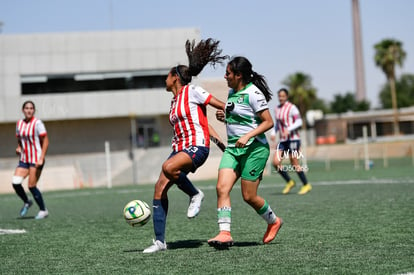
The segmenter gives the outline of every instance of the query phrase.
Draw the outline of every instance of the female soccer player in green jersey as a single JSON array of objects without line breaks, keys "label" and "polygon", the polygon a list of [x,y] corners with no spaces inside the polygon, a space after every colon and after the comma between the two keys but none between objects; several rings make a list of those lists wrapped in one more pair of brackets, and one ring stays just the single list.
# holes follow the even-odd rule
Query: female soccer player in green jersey
[{"label": "female soccer player in green jersey", "polygon": [[269,156],[269,146],[264,133],[273,127],[273,121],[268,106],[268,102],[271,98],[272,94],[263,76],[252,70],[252,65],[247,58],[239,56],[230,60],[227,66],[225,78],[230,89],[226,105],[226,111],[217,111],[216,115],[218,119],[226,123],[228,144],[220,163],[217,186],[216,185],[218,214],[219,235],[207,241],[209,245],[218,248],[225,248],[233,245],[233,240],[230,232],[231,220],[231,208],[230,193],[237,180],[241,177],[241,187],[243,199],[265,220],[268,225],[267,230],[263,238],[263,243],[268,243],[272,241],[283,224],[282,218],[277,217],[266,200],[257,194],[257,190],[260,183],[265,166]]}]

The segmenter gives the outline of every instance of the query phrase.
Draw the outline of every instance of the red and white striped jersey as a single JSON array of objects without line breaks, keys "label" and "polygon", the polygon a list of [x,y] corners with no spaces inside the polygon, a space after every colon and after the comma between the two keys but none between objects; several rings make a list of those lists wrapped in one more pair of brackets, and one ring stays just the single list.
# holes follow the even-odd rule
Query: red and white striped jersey
[{"label": "red and white striped jersey", "polygon": [[22,150],[20,156],[20,161],[27,163],[36,164],[39,159],[41,155],[42,150],[39,137],[46,136],[47,132],[45,127],[42,121],[33,117],[28,123],[23,119],[19,120],[16,125],[16,136],[21,142]]},{"label": "red and white striped jersey", "polygon": [[172,99],[169,117],[170,122],[174,129],[174,136],[172,139],[172,147],[175,153],[191,146],[202,146],[209,147],[210,143],[207,117],[206,112],[206,107],[211,99],[212,95],[199,86],[187,85],[182,88],[182,90]]},{"label": "red and white striped jersey", "polygon": [[281,142],[289,140],[299,140],[300,138],[298,129],[292,130],[289,135],[283,135],[283,131],[293,124],[296,120],[301,119],[299,111],[297,107],[293,104],[287,101],[282,105],[278,105],[275,109],[275,121],[276,119],[275,127],[276,131],[279,131],[280,139]]}]

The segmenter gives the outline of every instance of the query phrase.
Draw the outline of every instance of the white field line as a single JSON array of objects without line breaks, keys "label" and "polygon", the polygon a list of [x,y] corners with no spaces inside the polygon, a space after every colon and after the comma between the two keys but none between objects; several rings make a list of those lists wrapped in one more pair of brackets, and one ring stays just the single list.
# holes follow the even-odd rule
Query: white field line
[{"label": "white field line", "polygon": [[[402,179],[373,179],[375,178],[367,180],[351,180],[329,181],[311,182],[312,186],[319,186],[342,185],[370,184],[395,184],[410,183],[414,183],[414,179],[408,179],[410,178]],[[100,190],[92,191],[94,190],[90,190],[83,192],[77,192],[60,194],[48,195],[48,197],[63,197],[84,196],[104,194],[107,194],[108,190]],[[284,183],[278,183],[276,184],[261,184],[259,188],[273,188],[277,187],[284,186]],[[114,191],[115,193],[122,194],[127,193],[131,193],[131,189],[122,189]],[[214,185],[207,185],[200,188],[206,190],[215,190],[216,186]],[[145,185],[137,186],[137,188],[143,187],[152,189],[154,185]],[[236,183],[232,189],[241,189],[240,184]],[[173,188],[169,191],[181,191],[177,188]],[[197,183],[194,184],[197,185]]]},{"label": "white field line", "polygon": [[[373,179],[359,180],[349,180],[327,181],[311,182],[312,186],[322,186],[345,185],[349,185],[370,184],[374,185],[379,184],[393,184],[414,183],[414,179],[410,178],[390,179],[383,179],[371,178]],[[104,190],[97,190],[90,189],[79,192],[67,192],[59,194],[48,194],[47,197],[52,198],[58,198],[79,197],[99,195],[103,194],[107,194],[110,189]],[[281,179],[277,179],[278,182],[274,184],[261,184],[259,188],[261,189],[266,188],[272,188],[284,186],[284,184]],[[119,194],[131,193],[131,189],[119,189],[113,192]],[[214,185],[207,185],[200,188],[206,190],[215,190],[216,186]],[[146,184],[144,185],[137,185],[137,189],[142,188],[148,188],[152,189],[154,185]],[[241,189],[239,182],[234,185],[233,189]],[[181,191],[177,188],[173,188],[169,191]],[[4,200],[15,199],[10,197],[8,198],[4,198]],[[197,185],[197,183],[194,184]]]},{"label": "white field line", "polygon": [[22,229],[24,230],[14,229],[1,229],[0,227],[0,235],[11,234],[21,234],[26,233],[26,230]]}]

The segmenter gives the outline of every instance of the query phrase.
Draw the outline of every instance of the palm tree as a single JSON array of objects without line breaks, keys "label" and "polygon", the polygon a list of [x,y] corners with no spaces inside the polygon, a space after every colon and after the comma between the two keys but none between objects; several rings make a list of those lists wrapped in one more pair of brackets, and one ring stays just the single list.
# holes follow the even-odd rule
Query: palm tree
[{"label": "palm tree", "polygon": [[312,85],[311,80],[312,80],[310,76],[304,73],[300,72],[295,73],[290,75],[281,83],[289,88],[289,93],[290,101],[297,106],[301,114],[303,122],[303,128],[305,131],[307,127],[306,118],[306,113],[316,99],[316,89]]},{"label": "palm tree", "polygon": [[385,39],[380,42],[374,45],[375,51],[375,61],[376,65],[382,69],[386,76],[390,86],[391,91],[392,107],[394,111],[394,122],[393,120],[394,135],[399,135],[399,131],[398,112],[396,91],[395,82],[395,66],[396,64],[402,67],[406,54],[402,47],[402,42],[396,40],[390,39]]}]

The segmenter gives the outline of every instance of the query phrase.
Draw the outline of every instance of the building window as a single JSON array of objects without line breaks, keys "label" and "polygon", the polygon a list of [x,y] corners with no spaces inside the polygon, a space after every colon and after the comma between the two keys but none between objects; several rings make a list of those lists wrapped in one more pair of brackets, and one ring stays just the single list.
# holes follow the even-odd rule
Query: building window
[{"label": "building window", "polygon": [[159,132],[157,128],[155,119],[151,118],[137,118],[135,121],[136,129],[135,133],[131,133],[131,138],[135,134],[135,142],[131,140],[132,142],[132,146],[135,146],[139,148],[158,147],[160,146],[160,137]]},{"label": "building window", "polygon": [[166,76],[168,75],[168,70],[153,70],[151,71],[117,72],[99,73],[70,74],[58,75],[41,75],[21,76],[21,90],[23,95],[36,94],[72,93],[90,91],[109,91],[118,90],[141,89],[164,88]]}]

